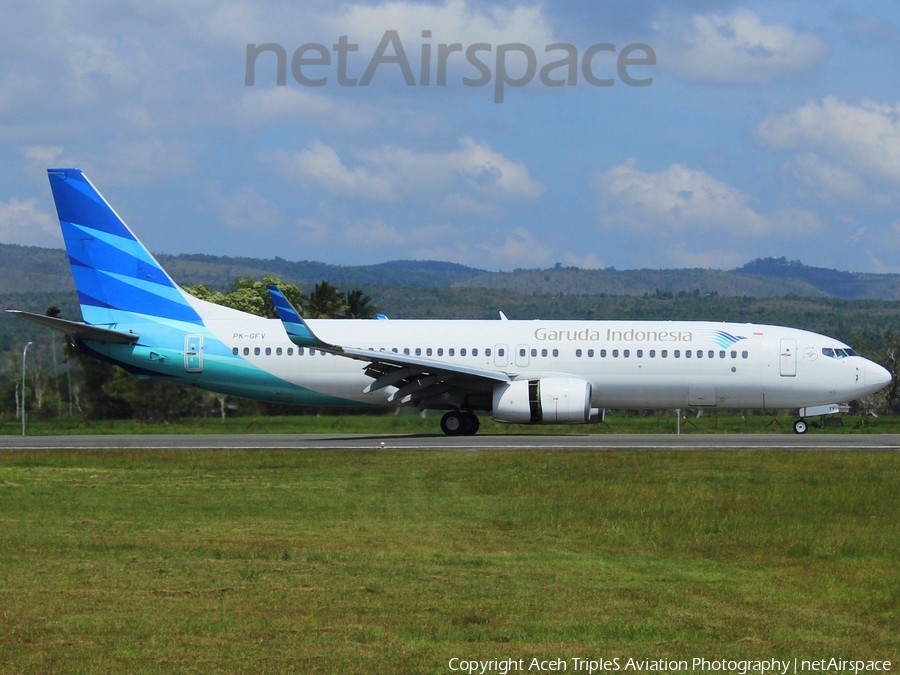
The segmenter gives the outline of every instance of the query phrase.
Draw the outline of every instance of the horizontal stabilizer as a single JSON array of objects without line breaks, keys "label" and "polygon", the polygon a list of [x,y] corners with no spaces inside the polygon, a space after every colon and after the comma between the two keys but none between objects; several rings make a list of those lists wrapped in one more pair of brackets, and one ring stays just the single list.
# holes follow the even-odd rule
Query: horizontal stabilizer
[{"label": "horizontal stabilizer", "polygon": [[103,343],[122,344],[132,344],[138,340],[139,334],[129,333],[102,328],[82,323],[19,310],[6,310],[7,312],[74,337]]}]

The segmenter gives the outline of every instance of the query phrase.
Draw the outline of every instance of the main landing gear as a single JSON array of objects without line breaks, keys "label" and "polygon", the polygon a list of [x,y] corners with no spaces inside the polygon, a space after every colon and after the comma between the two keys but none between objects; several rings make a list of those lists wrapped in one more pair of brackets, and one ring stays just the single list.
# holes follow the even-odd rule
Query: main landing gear
[{"label": "main landing gear", "polygon": [[441,420],[441,429],[446,435],[455,436],[463,436],[476,434],[480,426],[480,422],[477,416],[473,412],[452,410],[444,414]]},{"label": "main landing gear", "polygon": [[805,434],[808,430],[808,424],[805,419],[799,419],[793,422],[793,429],[796,434]]}]

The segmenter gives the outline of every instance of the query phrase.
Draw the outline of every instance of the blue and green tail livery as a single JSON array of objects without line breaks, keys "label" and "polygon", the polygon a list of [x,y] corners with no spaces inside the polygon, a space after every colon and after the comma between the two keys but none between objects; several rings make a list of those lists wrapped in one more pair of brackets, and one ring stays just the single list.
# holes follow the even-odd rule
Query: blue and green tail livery
[{"label": "blue and green tail livery", "polygon": [[79,169],[66,168],[47,170],[84,319],[89,324],[114,328],[118,325],[140,323],[146,318],[164,319],[191,324],[202,324],[202,320],[185,295]]}]

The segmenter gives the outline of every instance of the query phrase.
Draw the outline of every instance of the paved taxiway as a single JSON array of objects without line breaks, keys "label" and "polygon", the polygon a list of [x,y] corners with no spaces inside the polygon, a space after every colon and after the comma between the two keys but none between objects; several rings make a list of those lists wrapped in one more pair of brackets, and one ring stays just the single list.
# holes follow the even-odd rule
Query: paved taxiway
[{"label": "paved taxiway", "polygon": [[487,450],[576,450],[608,451],[629,449],[650,450],[691,450],[696,449],[723,450],[790,450],[811,451],[834,450],[863,451],[900,451],[900,434],[819,434],[811,433],[803,436],[789,434],[767,435],[664,435],[543,435],[479,435],[472,437],[449,437],[441,435],[385,435],[321,434],[295,435],[273,434],[238,435],[85,435],[63,436],[0,436],[0,450],[51,449],[165,449],[190,450],[252,449],[256,450],[279,449],[308,450],[316,449],[365,450],[390,449],[418,449],[472,451]]}]

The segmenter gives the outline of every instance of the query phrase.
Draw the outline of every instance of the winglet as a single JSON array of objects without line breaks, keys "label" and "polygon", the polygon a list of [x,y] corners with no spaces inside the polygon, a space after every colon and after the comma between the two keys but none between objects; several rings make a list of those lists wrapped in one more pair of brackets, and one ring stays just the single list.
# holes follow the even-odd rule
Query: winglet
[{"label": "winglet", "polygon": [[277,312],[291,341],[295,344],[302,347],[315,348],[337,352],[341,352],[341,348],[327,343],[319,339],[312,331],[291,303],[275,285],[268,285],[267,289],[272,299]]}]

